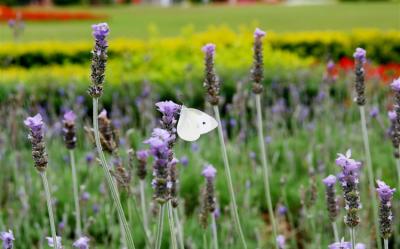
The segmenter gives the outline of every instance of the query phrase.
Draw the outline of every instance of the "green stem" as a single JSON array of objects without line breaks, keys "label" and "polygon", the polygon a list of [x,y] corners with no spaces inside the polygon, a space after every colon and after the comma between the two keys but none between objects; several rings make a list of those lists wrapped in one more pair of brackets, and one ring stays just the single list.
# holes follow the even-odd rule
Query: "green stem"
[{"label": "green stem", "polygon": [[214,213],[211,213],[212,224],[212,228],[210,229],[212,229],[213,241],[214,249],[218,249],[219,248],[218,245],[218,237],[216,222]]},{"label": "green stem", "polygon": [[75,232],[77,237],[80,237],[82,233],[81,222],[80,212],[79,199],[78,185],[77,176],[76,170],[75,161],[74,151],[71,149],[70,151],[69,149],[70,161],[72,173],[73,190],[74,196],[75,208],[76,226],[76,230]]},{"label": "green stem", "polygon": [[267,160],[265,142],[263,132],[262,110],[261,107],[261,98],[260,94],[256,94],[255,96],[256,100],[257,118],[257,126],[259,142],[259,145],[261,153],[262,164],[264,184],[268,210],[269,215],[271,220],[274,238],[274,243],[276,247],[277,248],[279,247],[278,246],[276,242],[277,235],[277,231],[274,213],[272,203],[270,190],[269,175]]},{"label": "green stem", "polygon": [[176,237],[177,237],[176,235],[175,224],[173,214],[172,206],[170,201],[169,200],[167,204],[168,206],[168,216],[170,232],[172,248],[174,249],[178,249]]},{"label": "green stem", "polygon": [[384,239],[384,249],[389,249],[389,246],[388,239]]},{"label": "green stem", "polygon": [[55,224],[53,212],[51,199],[51,195],[47,178],[46,173],[46,172],[42,171],[44,172],[40,172],[40,175],[42,179],[44,188],[45,190],[45,194],[47,203],[49,219],[52,237],[53,239],[54,248],[58,249],[57,238],[55,226]]},{"label": "green stem", "polygon": [[333,231],[334,233],[335,242],[340,242],[338,232],[336,221],[333,221],[332,224]]},{"label": "green stem", "polygon": [[355,230],[354,228],[350,228],[350,232],[351,246],[352,249],[355,249],[355,242],[356,244],[355,239]]},{"label": "green stem", "polygon": [[374,179],[372,163],[370,149],[369,141],[366,122],[365,114],[365,110],[364,106],[360,106],[361,125],[363,137],[364,146],[365,154],[367,161],[367,169],[369,184],[370,197],[372,201],[373,215],[375,228],[376,238],[376,242],[378,246],[378,249],[382,249],[382,246],[379,237],[378,213],[377,206],[378,208],[375,192],[374,183]]},{"label": "green stem", "polygon": [[[398,188],[400,191],[400,159],[397,159],[396,162],[397,171],[398,183]],[[400,147],[399,150],[400,152]]]},{"label": "green stem", "polygon": [[159,217],[157,225],[156,238],[155,245],[155,249],[160,249],[161,247],[163,231],[164,213],[165,206],[164,204],[160,204]]},{"label": "green stem", "polygon": [[106,179],[109,188],[115,205],[117,210],[120,221],[124,229],[125,234],[127,238],[127,245],[129,249],[135,249],[135,247],[131,232],[124,213],[121,203],[117,187],[112,177],[111,173],[101,146],[99,129],[98,126],[98,98],[93,98],[93,123],[95,139],[97,151],[100,158],[101,163]]},{"label": "green stem", "polygon": [[148,218],[146,206],[145,186],[145,182],[144,180],[140,180],[140,193],[141,205],[143,220],[143,225],[145,232],[147,235],[148,238],[150,235],[149,229],[148,226]]},{"label": "green stem", "polygon": [[230,196],[232,208],[232,212],[235,225],[240,237],[243,248],[243,249],[247,249],[247,245],[244,236],[241,226],[237,207],[235,194],[234,192],[232,180],[230,170],[226,147],[223,135],[223,133],[221,121],[218,107],[219,106],[215,105],[213,107],[216,118],[218,122],[218,132],[221,149],[222,152],[225,171],[226,178],[228,185]]},{"label": "green stem", "polygon": [[179,243],[180,249],[184,249],[184,238],[182,226],[180,221],[178,211],[178,207],[174,208],[173,207],[174,220],[175,218],[177,230]]}]

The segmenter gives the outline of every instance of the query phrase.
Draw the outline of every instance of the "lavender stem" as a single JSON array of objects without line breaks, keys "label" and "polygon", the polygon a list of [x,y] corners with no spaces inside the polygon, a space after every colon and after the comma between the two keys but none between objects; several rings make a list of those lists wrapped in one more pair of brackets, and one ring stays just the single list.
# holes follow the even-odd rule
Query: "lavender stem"
[{"label": "lavender stem", "polygon": [[365,154],[367,161],[367,168],[369,185],[370,197],[372,201],[373,214],[376,236],[376,241],[379,249],[383,248],[382,247],[379,238],[378,210],[377,209],[378,206],[376,197],[375,193],[374,182],[374,178],[372,164],[370,149],[368,134],[365,115],[365,109],[363,105],[359,105],[361,120],[361,125],[363,137],[364,146]]},{"label": "lavender stem", "polygon": [[171,239],[172,249],[178,249],[176,237],[177,237],[176,234],[175,224],[173,214],[171,202],[170,200],[167,204],[168,206],[168,218],[169,222],[170,232]]},{"label": "lavender stem", "polygon": [[384,239],[384,249],[389,249],[389,246],[388,239]]},{"label": "lavender stem", "polygon": [[213,241],[214,249],[219,249],[218,244],[218,236],[216,223],[215,216],[212,212],[211,216],[212,222],[212,227]]},{"label": "lavender stem", "polygon": [[178,235],[179,245],[181,249],[184,249],[184,238],[183,231],[179,217],[178,210],[178,206],[177,208],[173,208],[174,218],[176,222],[177,231]]},{"label": "lavender stem", "polygon": [[[400,158],[396,160],[397,171],[398,181],[398,188],[400,191]],[[400,148],[399,146],[399,150],[400,152]]]},{"label": "lavender stem", "polygon": [[240,238],[242,243],[243,249],[247,249],[247,246],[242,230],[239,217],[238,212],[235,195],[231,176],[229,163],[227,153],[226,146],[224,140],[222,127],[221,120],[218,107],[217,105],[213,105],[214,112],[218,123],[218,132],[223,159],[225,171],[226,178],[230,195],[231,202],[232,208],[233,220],[234,218],[235,225],[239,233]]},{"label": "lavender stem", "polygon": [[354,228],[350,228],[350,232],[351,246],[352,249],[355,249],[355,230]]},{"label": "lavender stem", "polygon": [[155,245],[155,249],[159,249],[161,248],[162,238],[163,230],[164,214],[165,206],[164,204],[160,204],[159,216],[157,225],[156,238]]},{"label": "lavender stem", "polygon": [[77,178],[75,162],[74,150],[70,149],[69,151],[71,168],[72,172],[73,189],[75,206],[76,227],[76,235],[78,238],[82,235],[81,222],[80,212],[79,199],[78,185]]},{"label": "lavender stem", "polygon": [[119,218],[122,223],[125,233],[127,237],[128,248],[131,249],[131,248],[135,249],[135,247],[130,229],[126,220],[125,214],[121,204],[117,188],[114,181],[112,177],[104,154],[101,146],[99,130],[98,123],[98,98],[93,98],[93,123],[95,139],[97,151],[100,158],[101,163],[107,182],[109,188],[115,205],[116,206]]},{"label": "lavender stem", "polygon": [[41,179],[42,177],[43,185],[45,190],[45,194],[47,203],[49,219],[50,225],[54,246],[56,249],[58,249],[57,237],[56,233],[54,217],[52,208],[51,195],[47,178],[46,173],[45,171],[41,171],[40,173]]},{"label": "lavender stem", "polygon": [[335,221],[333,223],[332,221],[332,226],[334,234],[335,242],[340,242],[339,236],[338,233],[337,225]]},{"label": "lavender stem", "polygon": [[147,237],[150,237],[150,232],[148,226],[148,218],[146,206],[146,202],[145,187],[145,182],[144,180],[140,180],[140,193],[141,205],[143,220],[143,224],[145,232],[147,235]]},{"label": "lavender stem", "polygon": [[276,242],[277,234],[276,224],[274,214],[271,198],[270,189],[269,176],[267,160],[265,142],[263,132],[262,112],[261,107],[261,94],[255,94],[256,101],[257,117],[257,126],[259,142],[260,149],[263,169],[263,174],[265,190],[269,215],[271,220],[274,238],[273,239],[275,245],[278,249],[278,246]]}]

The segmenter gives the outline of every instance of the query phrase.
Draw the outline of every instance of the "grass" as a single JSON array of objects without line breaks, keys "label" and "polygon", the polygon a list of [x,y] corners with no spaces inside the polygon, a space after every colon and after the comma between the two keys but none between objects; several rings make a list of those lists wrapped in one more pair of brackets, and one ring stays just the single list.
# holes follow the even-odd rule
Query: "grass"
[{"label": "grass", "polygon": [[[371,3],[365,4],[348,3],[339,4],[304,6],[265,5],[227,6],[200,6],[186,7],[178,6],[170,8],[165,8],[145,6],[111,6],[94,8],[90,7],[70,7],[64,10],[87,10],[108,15],[110,19],[104,20],[110,23],[112,30],[112,37],[145,38],[151,35],[170,36],[176,36],[189,27],[194,30],[201,31],[212,25],[226,25],[236,30],[245,25],[258,25],[268,30],[280,32],[293,31],[322,30],[332,30],[349,31],[360,28],[395,29],[400,29],[400,22],[398,10],[400,3]],[[85,40],[90,39],[89,27],[94,21],[74,21],[70,22],[29,22],[21,41],[48,40]],[[3,22],[0,26],[0,41],[10,41],[12,37],[11,30],[6,28]]]}]

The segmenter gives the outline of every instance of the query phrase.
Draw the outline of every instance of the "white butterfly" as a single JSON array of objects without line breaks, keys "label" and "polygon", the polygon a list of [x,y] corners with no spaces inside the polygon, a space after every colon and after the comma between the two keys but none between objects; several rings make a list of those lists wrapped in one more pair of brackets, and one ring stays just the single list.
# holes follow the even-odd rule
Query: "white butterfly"
[{"label": "white butterfly", "polygon": [[198,139],[201,134],[205,134],[218,127],[218,122],[214,118],[207,114],[203,112],[196,109],[186,107],[182,105],[180,116],[177,126],[177,133],[180,138],[186,141],[194,141]]}]

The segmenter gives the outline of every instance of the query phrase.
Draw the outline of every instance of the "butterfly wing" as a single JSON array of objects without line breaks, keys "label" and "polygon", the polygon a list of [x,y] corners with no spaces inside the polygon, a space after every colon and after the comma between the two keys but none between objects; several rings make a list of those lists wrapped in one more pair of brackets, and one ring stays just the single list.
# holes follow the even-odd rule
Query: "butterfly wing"
[{"label": "butterfly wing", "polygon": [[177,128],[178,136],[184,140],[189,141],[194,141],[198,139],[201,135],[209,132],[214,129],[218,126],[218,122],[214,118],[207,114],[196,109],[186,107],[182,105],[181,114],[178,123]]},{"label": "butterfly wing", "polygon": [[189,109],[184,106],[182,106],[177,126],[177,133],[180,138],[186,141],[193,141],[197,140],[200,136],[200,133],[196,127],[196,123],[194,121],[193,116],[189,111]]}]

